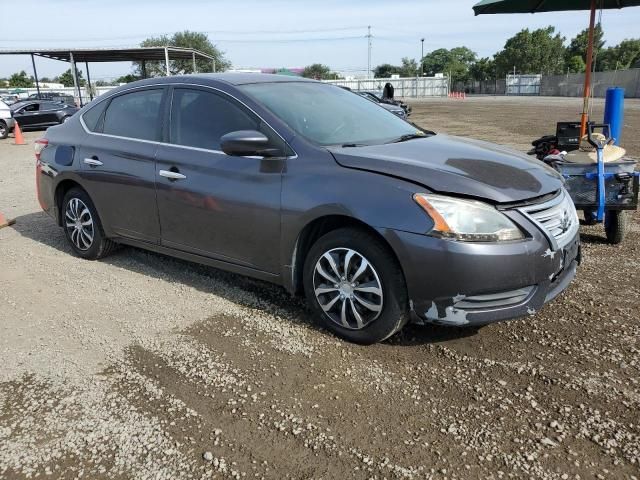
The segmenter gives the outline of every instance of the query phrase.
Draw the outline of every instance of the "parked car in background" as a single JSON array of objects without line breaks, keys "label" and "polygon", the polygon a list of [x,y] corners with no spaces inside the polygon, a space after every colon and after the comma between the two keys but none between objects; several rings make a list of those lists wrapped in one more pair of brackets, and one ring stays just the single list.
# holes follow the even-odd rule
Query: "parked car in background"
[{"label": "parked car in background", "polygon": [[14,128],[14,119],[13,119],[10,107],[4,101],[0,100],[0,139],[5,139]]},{"label": "parked car in background", "polygon": [[385,98],[380,92],[374,91],[360,91],[359,93],[364,93],[368,95],[373,101],[376,101],[384,105],[390,105],[402,108],[405,112],[407,117],[411,114],[411,107],[405,103],[399,100],[389,98]]},{"label": "parked car in background", "polygon": [[370,92],[366,91],[355,91],[353,92],[369,100],[403,119],[407,119],[407,115],[405,111],[402,107],[384,102],[381,101],[377,96]]},{"label": "parked car in background", "polygon": [[18,95],[12,94],[4,94],[0,95],[0,101],[4,102],[7,105],[11,105],[19,101],[19,99]]},{"label": "parked car in background", "polygon": [[70,106],[76,106],[74,97],[70,95],[58,93],[59,92],[42,92],[42,90],[40,94],[36,93],[29,95],[28,100],[48,100],[57,102],[64,103]]},{"label": "parked car in background", "polygon": [[48,128],[44,138],[36,141],[36,184],[40,206],[62,226],[72,251],[90,261],[107,255],[120,242],[273,282],[296,294],[304,292],[310,307],[327,328],[346,339],[364,344],[382,341],[400,330],[409,321],[456,326],[474,326],[532,314],[563,291],[575,276],[580,253],[577,213],[558,173],[526,155],[493,144],[439,134],[417,128],[370,101],[333,85],[289,76],[229,73],[153,78],[118,87],[92,102],[63,125]]},{"label": "parked car in background", "polygon": [[66,121],[79,110],[77,107],[58,102],[42,100],[29,100],[16,103],[10,106],[13,117],[18,123],[21,128],[42,128],[63,123]]}]

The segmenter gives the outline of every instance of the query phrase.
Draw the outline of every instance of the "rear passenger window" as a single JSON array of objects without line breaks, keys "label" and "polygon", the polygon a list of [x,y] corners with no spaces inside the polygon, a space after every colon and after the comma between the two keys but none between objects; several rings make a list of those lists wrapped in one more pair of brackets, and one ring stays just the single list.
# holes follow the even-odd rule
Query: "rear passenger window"
[{"label": "rear passenger window", "polygon": [[88,110],[82,116],[83,121],[88,129],[93,132],[100,132],[102,129],[100,123],[101,118],[108,103],[108,101],[102,101]]},{"label": "rear passenger window", "polygon": [[201,90],[179,88],[174,90],[171,116],[170,143],[212,150],[220,150],[220,138],[230,132],[240,130],[260,130],[260,121],[255,115],[229,99],[217,94]]},{"label": "rear passenger window", "polygon": [[161,102],[163,94],[162,89],[138,91],[121,95],[112,99],[106,110],[103,123],[103,133],[125,137],[138,139],[160,141],[160,130]]}]

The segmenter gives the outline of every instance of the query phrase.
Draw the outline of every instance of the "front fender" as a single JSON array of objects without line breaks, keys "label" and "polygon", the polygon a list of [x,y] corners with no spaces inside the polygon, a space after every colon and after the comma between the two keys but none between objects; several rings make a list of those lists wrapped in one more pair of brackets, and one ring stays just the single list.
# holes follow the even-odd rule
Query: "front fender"
[{"label": "front fender", "polygon": [[428,232],[433,226],[433,222],[415,202],[412,196],[417,192],[427,191],[423,187],[405,180],[382,174],[342,167],[337,164],[328,151],[318,151],[316,158],[302,157],[289,160],[283,177],[282,194],[282,215],[281,256],[283,268],[282,274],[283,282],[288,289],[293,284],[292,271],[292,260],[296,254],[300,237],[307,227],[315,221],[324,217],[339,216],[355,220],[380,231],[385,230],[394,230],[422,234]]}]

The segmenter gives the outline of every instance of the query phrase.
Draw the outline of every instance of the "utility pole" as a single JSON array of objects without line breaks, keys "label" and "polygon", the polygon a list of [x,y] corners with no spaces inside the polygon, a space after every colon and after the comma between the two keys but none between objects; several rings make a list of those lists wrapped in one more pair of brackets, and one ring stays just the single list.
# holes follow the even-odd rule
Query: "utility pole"
[{"label": "utility pole", "polygon": [[368,42],[368,63],[367,78],[371,78],[371,56],[372,42],[371,37],[372,39],[371,30],[371,26],[368,26],[368,32],[366,38],[367,36]]},{"label": "utility pole", "polygon": [[421,38],[421,52],[420,65],[421,77],[424,76],[424,67],[423,63],[424,53],[424,38]]}]

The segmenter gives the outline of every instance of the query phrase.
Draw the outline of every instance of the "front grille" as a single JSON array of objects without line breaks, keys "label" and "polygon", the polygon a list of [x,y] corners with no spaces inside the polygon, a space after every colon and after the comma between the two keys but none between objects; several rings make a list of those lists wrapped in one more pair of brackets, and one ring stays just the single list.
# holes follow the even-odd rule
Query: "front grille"
[{"label": "front grille", "polygon": [[575,207],[570,197],[564,188],[554,199],[538,204],[530,205],[519,208],[520,211],[537,225],[552,243],[552,245],[562,248],[574,237],[579,228],[579,221]]},{"label": "front grille", "polygon": [[507,307],[519,304],[526,300],[530,295],[534,288],[533,286],[518,289],[488,294],[468,296],[453,304],[456,309],[471,310],[476,310]]}]

